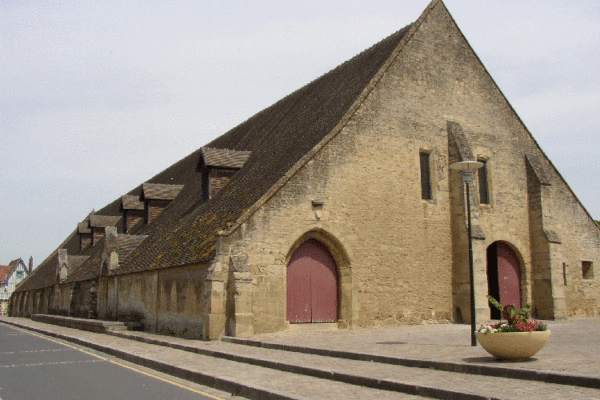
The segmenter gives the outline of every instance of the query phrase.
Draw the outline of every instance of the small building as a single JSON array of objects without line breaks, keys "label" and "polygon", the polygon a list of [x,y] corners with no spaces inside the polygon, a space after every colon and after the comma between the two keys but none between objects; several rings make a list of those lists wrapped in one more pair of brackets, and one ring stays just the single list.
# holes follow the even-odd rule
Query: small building
[{"label": "small building", "polygon": [[23,280],[31,273],[33,266],[33,259],[30,258],[29,263],[29,267],[26,266],[21,258],[19,258],[10,262],[8,265],[0,265],[0,315],[5,315],[8,310],[9,299],[18,284]]},{"label": "small building", "polygon": [[[473,241],[476,320],[482,322],[493,316],[486,295],[520,306],[531,302],[535,317],[550,319],[600,315],[600,230],[514,110],[467,41],[442,1],[434,0],[414,22],[270,106],[76,224],[75,229],[12,295],[12,316],[48,313],[140,322],[147,331],[211,340],[224,335],[245,336],[288,329],[292,325],[330,323],[345,328],[471,320],[468,242]],[[467,229],[467,192],[459,174],[449,166],[460,161],[480,161],[483,165],[474,178],[469,196],[472,218],[471,238]]]}]

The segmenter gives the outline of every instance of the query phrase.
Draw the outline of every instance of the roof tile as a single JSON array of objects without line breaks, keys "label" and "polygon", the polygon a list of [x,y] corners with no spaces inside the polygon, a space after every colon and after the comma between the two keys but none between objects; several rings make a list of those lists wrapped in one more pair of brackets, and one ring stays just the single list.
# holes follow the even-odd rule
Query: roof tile
[{"label": "roof tile", "polygon": [[183,185],[157,184],[148,183],[144,183],[142,189],[142,194],[143,198],[147,199],[162,200],[172,200],[176,198],[183,188]]}]

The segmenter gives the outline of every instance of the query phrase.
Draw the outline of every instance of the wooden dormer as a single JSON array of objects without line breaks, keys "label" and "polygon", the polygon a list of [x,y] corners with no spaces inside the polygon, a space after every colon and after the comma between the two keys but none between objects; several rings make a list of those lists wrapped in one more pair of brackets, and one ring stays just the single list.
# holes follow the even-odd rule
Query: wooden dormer
[{"label": "wooden dormer", "polygon": [[203,147],[201,150],[201,158],[197,169],[202,172],[203,177],[202,181],[203,187],[202,186],[203,198],[208,200],[221,190],[245,163],[252,152],[246,151],[241,151]]},{"label": "wooden dormer", "polygon": [[174,185],[160,184],[144,183],[142,186],[142,193],[141,198],[144,203],[144,219],[145,223],[149,223],[155,220],[177,196],[183,188],[183,185]]}]

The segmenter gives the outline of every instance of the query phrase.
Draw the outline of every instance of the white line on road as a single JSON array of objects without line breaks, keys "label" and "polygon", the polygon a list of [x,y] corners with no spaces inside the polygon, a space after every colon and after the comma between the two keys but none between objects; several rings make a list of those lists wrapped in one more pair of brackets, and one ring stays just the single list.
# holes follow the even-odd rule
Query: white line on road
[{"label": "white line on road", "polygon": [[20,364],[4,365],[0,365],[0,368],[27,367],[32,366],[37,366],[67,364],[83,363],[100,362],[104,360],[82,360],[80,361],[68,361],[56,362],[38,363]]}]

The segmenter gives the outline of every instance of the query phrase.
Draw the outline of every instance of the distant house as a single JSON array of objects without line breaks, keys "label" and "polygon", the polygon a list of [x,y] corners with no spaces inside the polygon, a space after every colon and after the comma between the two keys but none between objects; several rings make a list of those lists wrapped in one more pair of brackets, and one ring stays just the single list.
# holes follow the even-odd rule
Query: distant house
[{"label": "distant house", "polygon": [[[504,304],[531,303],[536,317],[547,319],[600,315],[600,230],[514,110],[467,41],[442,1],[433,0],[417,20],[270,106],[76,224],[74,230],[11,296],[11,315],[19,316],[46,313],[140,322],[147,331],[211,340],[222,335],[244,336],[327,323],[343,328],[434,322],[463,322],[471,319],[468,242],[472,242],[477,321],[487,321],[492,315],[486,296],[491,293]],[[460,161],[479,161],[481,165],[468,192],[459,173],[449,167]],[[467,192],[473,224],[469,239],[467,225]]]},{"label": "distant house", "polygon": [[9,262],[9,265],[0,265],[0,315],[3,315],[7,312],[8,302],[11,295],[14,291],[16,286],[31,273],[33,261],[31,257],[29,267],[26,266],[21,258]]}]

